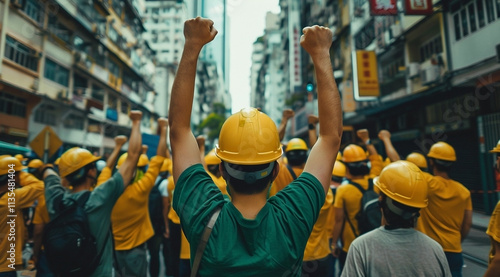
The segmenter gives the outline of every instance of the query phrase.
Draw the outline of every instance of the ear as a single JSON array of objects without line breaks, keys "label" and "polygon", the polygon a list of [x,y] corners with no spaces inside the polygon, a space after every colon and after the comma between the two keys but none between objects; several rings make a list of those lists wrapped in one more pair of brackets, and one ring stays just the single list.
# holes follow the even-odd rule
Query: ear
[{"label": "ear", "polygon": [[280,170],[280,166],[278,162],[276,160],[275,162],[275,166],[274,166],[272,174],[273,174],[271,180],[271,182],[275,180],[275,179],[278,175]]},{"label": "ear", "polygon": [[227,183],[228,178],[227,173],[227,172],[224,168],[222,161],[219,165],[219,171],[221,174],[221,175]]}]

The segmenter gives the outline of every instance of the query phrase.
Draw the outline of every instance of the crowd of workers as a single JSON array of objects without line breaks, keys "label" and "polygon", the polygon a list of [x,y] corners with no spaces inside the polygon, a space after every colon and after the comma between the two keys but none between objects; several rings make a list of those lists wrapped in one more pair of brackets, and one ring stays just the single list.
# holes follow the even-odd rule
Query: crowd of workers
[{"label": "crowd of workers", "polygon": [[[472,206],[470,193],[465,186],[451,179],[448,174],[456,160],[455,149],[445,142],[436,142],[427,153],[412,153],[402,160],[392,144],[388,130],[381,130],[377,135],[384,144],[387,158],[383,159],[372,143],[367,129],[356,131],[360,142],[341,149],[342,117],[339,93],[334,80],[329,54],[332,34],[328,28],[316,26],[304,28],[300,43],[310,55],[315,68],[318,93],[318,116],[309,116],[309,145],[298,137],[282,143],[288,120],[295,115],[287,109],[279,126],[258,109],[248,108],[230,116],[222,127],[217,146],[206,154],[204,137],[194,137],[190,127],[190,120],[198,55],[205,44],[213,40],[217,33],[211,20],[196,18],[185,22],[185,46],[172,89],[169,119],[158,118],[159,142],[155,156],[150,159],[144,154],[140,130],[141,111],[130,111],[132,129],[129,137],[116,136],[114,149],[105,162],[85,149],[77,147],[67,150],[51,165],[36,159],[26,162],[22,157],[0,156],[0,215],[4,221],[11,215],[17,219],[14,232],[9,224],[0,224],[0,276],[16,276],[16,270],[34,267],[37,276],[55,276],[60,266],[72,264],[71,252],[56,265],[43,238],[48,225],[66,211],[65,207],[77,202],[85,213],[98,255],[98,261],[83,260],[93,269],[84,272],[83,276],[158,276],[162,262],[168,276],[335,276],[335,272],[342,276],[461,276],[463,261],[461,244],[472,226]],[[488,230],[492,245],[490,264],[485,276],[500,276],[500,201],[493,212]],[[381,221],[374,230],[364,232],[360,222],[361,200],[371,189],[378,194],[375,200]],[[27,241],[34,246],[32,255],[25,257]],[[500,157],[500,143],[490,151]],[[128,140],[126,154],[119,154]],[[170,153],[166,133],[170,133]]]}]

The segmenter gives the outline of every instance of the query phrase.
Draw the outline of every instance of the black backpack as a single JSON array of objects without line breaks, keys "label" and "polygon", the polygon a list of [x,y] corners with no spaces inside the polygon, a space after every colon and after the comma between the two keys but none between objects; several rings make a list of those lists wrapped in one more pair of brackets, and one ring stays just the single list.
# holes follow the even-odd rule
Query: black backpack
[{"label": "black backpack", "polygon": [[373,189],[373,179],[369,179],[369,186],[367,190],[363,189],[363,187],[359,184],[350,180],[349,179],[349,184],[353,185],[361,191],[363,195],[360,201],[360,211],[356,214],[355,219],[357,220],[360,233],[358,235],[352,223],[346,215],[348,221],[355,236],[357,237],[381,226],[381,220],[382,216],[379,205],[378,200],[379,196]]},{"label": "black backpack", "polygon": [[[61,276],[88,276],[93,273],[99,264],[104,248],[98,253],[95,237],[91,234],[86,213],[83,208],[90,196],[91,191],[86,191],[78,200],[68,199],[72,202],[68,205],[64,205],[60,200],[60,213],[44,227],[43,244],[50,269],[55,274]],[[106,242],[109,235],[109,231],[106,240]]]},{"label": "black backpack", "polygon": [[167,175],[161,176],[159,180],[156,182],[149,195],[149,203],[148,201],[150,219],[154,230],[156,234],[163,234],[165,226],[163,215],[163,197],[160,192],[159,187],[162,181],[168,178],[168,173]]}]

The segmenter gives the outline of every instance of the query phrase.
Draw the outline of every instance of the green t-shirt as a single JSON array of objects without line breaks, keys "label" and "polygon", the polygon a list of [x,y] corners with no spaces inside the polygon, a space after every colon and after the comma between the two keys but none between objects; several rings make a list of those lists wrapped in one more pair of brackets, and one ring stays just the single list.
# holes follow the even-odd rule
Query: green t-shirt
[{"label": "green t-shirt", "polygon": [[182,227],[190,244],[193,262],[200,238],[211,215],[216,207],[221,206],[221,211],[207,244],[200,266],[199,276],[296,276],[300,275],[304,250],[311,231],[326,197],[320,182],[312,174],[304,173],[276,195],[270,198],[254,220],[245,219],[232,203],[226,201],[201,164],[197,164],[190,167],[183,172],[177,181],[173,201],[173,207],[180,217]]},{"label": "green t-shirt", "polygon": [[[112,235],[107,236],[111,229],[111,212],[115,203],[123,192],[124,188],[122,176],[118,171],[113,176],[104,183],[93,190],[85,205],[84,210],[87,216],[90,230],[96,239],[98,253],[105,247],[101,258],[101,262],[90,277],[105,276],[112,276],[113,262],[113,248]],[[54,218],[59,212],[58,208],[60,199],[74,198],[76,201],[84,192],[71,193],[61,186],[60,179],[56,176],[50,176],[45,179],[45,194],[47,207],[50,218]]]}]

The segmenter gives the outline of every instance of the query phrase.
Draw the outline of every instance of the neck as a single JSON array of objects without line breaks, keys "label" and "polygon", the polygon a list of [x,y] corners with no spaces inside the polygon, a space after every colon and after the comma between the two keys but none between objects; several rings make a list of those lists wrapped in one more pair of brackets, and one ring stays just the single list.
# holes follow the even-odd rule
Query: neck
[{"label": "neck", "polygon": [[249,219],[255,219],[260,211],[265,205],[267,202],[267,188],[263,192],[256,194],[249,195],[241,194],[234,192],[231,193],[231,201],[238,211],[242,214],[244,218]]},{"label": "neck", "polygon": [[86,181],[86,182],[78,186],[74,187],[73,186],[72,192],[75,193],[86,190],[90,190],[90,189],[92,186],[92,182],[88,177]]},{"label": "neck", "polygon": [[450,179],[448,173],[436,170],[437,169],[433,169],[433,172],[434,176],[439,176],[445,179]]}]

